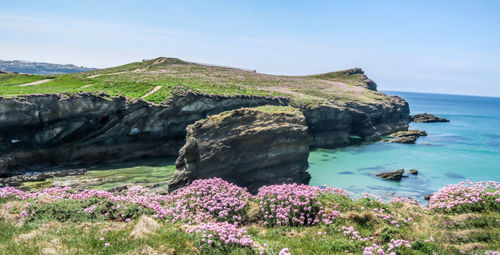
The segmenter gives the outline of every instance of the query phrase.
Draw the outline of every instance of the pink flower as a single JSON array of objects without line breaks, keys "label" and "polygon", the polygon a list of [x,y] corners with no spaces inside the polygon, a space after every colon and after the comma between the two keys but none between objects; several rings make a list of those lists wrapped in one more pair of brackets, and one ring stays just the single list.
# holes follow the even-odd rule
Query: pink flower
[{"label": "pink flower", "polygon": [[291,253],[290,253],[288,248],[282,248],[284,249],[280,250],[279,255],[291,255]]}]

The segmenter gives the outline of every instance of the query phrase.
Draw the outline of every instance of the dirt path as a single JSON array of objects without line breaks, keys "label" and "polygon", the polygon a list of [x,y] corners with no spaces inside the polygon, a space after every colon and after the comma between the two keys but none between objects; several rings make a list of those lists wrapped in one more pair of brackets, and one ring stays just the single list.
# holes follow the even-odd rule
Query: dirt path
[{"label": "dirt path", "polygon": [[85,78],[90,79],[95,78],[100,76],[109,75],[113,75],[120,74],[129,73],[125,71],[121,71],[123,72],[108,73],[104,74],[99,74],[88,76]]},{"label": "dirt path", "polygon": [[143,99],[153,94],[162,88],[162,86],[157,86],[154,88],[146,94],[141,97]]},{"label": "dirt path", "polygon": [[34,82],[28,83],[18,85],[16,86],[23,87],[28,86],[32,86],[42,84],[50,81],[53,79],[42,79],[44,80],[39,80]]}]

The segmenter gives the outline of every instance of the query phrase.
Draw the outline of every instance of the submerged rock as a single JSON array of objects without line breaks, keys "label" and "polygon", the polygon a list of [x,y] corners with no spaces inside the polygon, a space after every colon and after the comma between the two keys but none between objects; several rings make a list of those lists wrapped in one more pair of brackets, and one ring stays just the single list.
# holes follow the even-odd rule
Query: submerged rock
[{"label": "submerged rock", "polygon": [[424,113],[420,113],[422,114],[418,114],[411,116],[411,121],[416,122],[430,123],[435,122],[451,122],[448,119],[436,116],[432,114]]},{"label": "submerged rock", "polygon": [[187,128],[186,144],[181,148],[176,164],[177,171],[169,184],[169,193],[184,186],[199,178],[219,177],[243,187],[247,187],[250,192],[254,193],[263,185],[290,183],[308,184],[311,177],[306,171],[308,167],[309,145],[309,139],[306,122],[302,113],[296,109],[288,107],[272,107],[260,108],[239,109],[212,116],[205,120],[199,121]]},{"label": "submerged rock", "polygon": [[389,172],[384,172],[377,174],[377,176],[382,178],[388,180],[400,181],[403,177],[408,177],[403,175],[404,173],[404,169],[400,169],[400,170]]}]

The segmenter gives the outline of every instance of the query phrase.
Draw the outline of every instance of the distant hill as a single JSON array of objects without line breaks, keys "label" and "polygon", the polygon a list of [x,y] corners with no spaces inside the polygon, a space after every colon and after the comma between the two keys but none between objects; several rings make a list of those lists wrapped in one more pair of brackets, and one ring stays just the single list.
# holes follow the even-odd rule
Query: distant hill
[{"label": "distant hill", "polygon": [[358,102],[373,103],[390,101],[385,94],[376,91],[376,84],[364,74],[362,70],[358,68],[320,74],[301,76],[273,75],[258,73],[254,70],[231,67],[193,63],[174,58],[159,57],[154,59],[131,63],[120,66],[77,73],[56,75],[5,74],[0,76],[0,96],[45,93],[104,92],[112,96],[126,96],[130,98],[141,98],[147,101],[158,103],[167,101],[176,95],[191,91],[208,94],[227,95],[252,95],[289,97],[298,104],[311,105],[327,104],[331,101],[340,102]]},{"label": "distant hill", "polygon": [[89,68],[81,66],[77,66],[70,64],[64,64],[66,65],[38,62],[31,62],[27,61],[15,60],[10,61],[0,60],[0,71],[14,72],[30,74],[55,74],[74,73],[95,70],[95,68]]}]

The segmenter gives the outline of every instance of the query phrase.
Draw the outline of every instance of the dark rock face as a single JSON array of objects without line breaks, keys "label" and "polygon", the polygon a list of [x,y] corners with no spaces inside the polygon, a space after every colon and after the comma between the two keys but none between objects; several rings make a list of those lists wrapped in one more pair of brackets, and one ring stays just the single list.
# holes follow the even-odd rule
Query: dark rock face
[{"label": "dark rock face", "polygon": [[244,107],[252,107],[262,105],[279,105],[287,103],[287,99],[279,98],[251,96],[221,96],[201,95],[192,93],[177,97],[163,105],[152,104],[141,100],[130,101],[123,97],[110,98],[106,95],[96,95],[83,93],[68,96],[53,94],[32,95],[13,98],[0,98],[0,178],[23,173],[25,168],[35,169],[39,166],[90,163],[131,160],[144,157],[176,155],[184,143],[187,125],[213,114],[228,110]]},{"label": "dark rock face", "polygon": [[411,116],[411,121],[416,122],[430,123],[435,122],[450,122],[450,120],[440,117],[431,114],[425,113],[420,113],[422,114],[418,114]]},{"label": "dark rock face", "polygon": [[407,102],[403,99],[393,95],[388,102],[372,103],[350,103],[340,106],[335,105],[333,101],[331,105],[325,105],[312,108],[307,108],[303,109],[311,137],[311,145],[315,147],[332,147],[345,146],[350,144],[349,136],[353,135],[358,136],[367,141],[374,141],[378,140],[383,136],[399,131],[408,129],[409,115],[409,107]]},{"label": "dark rock face", "polygon": [[430,200],[433,195],[434,194],[428,194],[424,196],[424,199],[428,201]]},{"label": "dark rock face", "polygon": [[385,172],[377,174],[377,176],[382,178],[388,180],[400,181],[403,177],[407,177],[403,175],[404,173],[404,169],[401,169],[396,171],[390,172]]},{"label": "dark rock face", "polygon": [[[6,98],[0,97],[0,178],[24,173],[27,169],[32,170],[52,166],[132,160],[143,157],[166,156],[175,156],[185,142],[186,127],[196,121],[221,112],[246,107],[253,107],[265,105],[291,105],[290,98],[251,96],[230,96],[189,93],[177,96],[163,104],[154,104],[139,100],[132,101],[122,97],[111,98],[104,94],[98,95],[86,93],[80,93],[72,95],[52,94],[41,94]],[[408,102],[395,95],[388,100],[374,103],[357,103],[338,104],[333,101],[328,104],[312,107],[301,107],[308,129],[310,145],[317,147],[328,147],[345,146],[350,144],[349,136],[358,136],[367,141],[374,141],[385,135],[408,128],[409,116]]]},{"label": "dark rock face", "polygon": [[309,139],[305,118],[299,111],[291,112],[267,112],[256,109],[239,109],[212,116],[205,120],[197,122],[187,128],[188,133],[185,145],[181,148],[176,164],[177,171],[169,184],[169,192],[191,183],[194,179],[203,178],[219,177],[243,187],[247,187],[250,192],[256,193],[259,187],[266,185],[289,183],[309,184],[310,176],[306,171],[308,167]]}]

